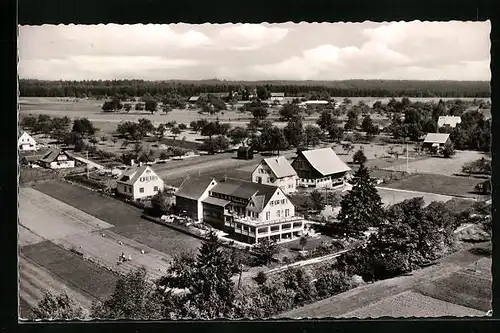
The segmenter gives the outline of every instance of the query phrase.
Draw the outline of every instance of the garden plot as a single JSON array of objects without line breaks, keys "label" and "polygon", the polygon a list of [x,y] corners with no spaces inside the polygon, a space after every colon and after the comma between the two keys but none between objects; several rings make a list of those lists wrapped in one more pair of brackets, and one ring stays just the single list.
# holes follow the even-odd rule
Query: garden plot
[{"label": "garden plot", "polygon": [[[20,224],[33,233],[45,239],[51,240],[60,238],[71,235],[80,235],[95,231],[112,227],[113,225],[109,224],[46,195],[31,188],[20,188],[19,209],[19,218]],[[26,236],[25,232],[20,236]]]},{"label": "garden plot", "polygon": [[455,304],[439,300],[411,291],[407,291],[394,296],[385,298],[377,302],[339,316],[341,318],[355,318],[364,319],[369,318],[392,317],[434,317],[453,316],[457,317],[478,316],[484,316],[485,312]]},{"label": "garden plot", "polygon": [[[161,277],[165,272],[172,257],[141,244],[132,240],[109,231],[96,232],[85,235],[70,235],[66,237],[54,240],[55,243],[69,250],[74,249],[81,253],[85,258],[120,274],[126,274],[131,270],[142,267],[146,268],[150,279],[156,279]],[[128,258],[129,255],[133,258],[129,261],[119,263],[119,256],[123,253]]]},{"label": "garden plot", "polygon": [[[414,173],[426,173],[450,176],[462,173],[462,166],[467,163],[477,160],[483,157],[487,157],[484,153],[472,151],[456,151],[456,155],[451,158],[442,158],[436,157],[420,160],[409,161],[408,166],[409,172]],[[388,166],[384,169],[395,171],[406,171],[406,165],[399,165],[397,166]]]}]

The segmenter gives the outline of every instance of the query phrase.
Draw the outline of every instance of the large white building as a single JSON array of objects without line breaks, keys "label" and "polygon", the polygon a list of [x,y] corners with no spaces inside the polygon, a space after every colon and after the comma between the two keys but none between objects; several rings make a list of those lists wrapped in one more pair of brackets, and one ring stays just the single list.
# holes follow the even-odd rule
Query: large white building
[{"label": "large white building", "polygon": [[159,191],[164,189],[164,183],[162,179],[156,175],[156,174],[148,165],[135,165],[124,170],[117,182],[117,192],[122,195],[129,197],[135,200],[153,196],[159,192]]},{"label": "large white building", "polygon": [[296,191],[296,186],[298,177],[296,172],[288,161],[284,156],[280,156],[276,157],[272,157],[264,159],[261,162],[254,170],[252,174],[252,182],[277,186],[286,194],[293,193]]},{"label": "large white building", "polygon": [[454,128],[459,124],[461,123],[461,117],[459,116],[439,116],[437,124],[438,128],[439,128],[447,126],[453,128]]},{"label": "large white building", "polygon": [[298,176],[298,185],[302,187],[311,187],[315,188],[326,187],[339,187],[344,186],[350,177],[350,173],[351,169],[336,155],[332,148],[322,148],[318,149],[301,151],[291,165],[295,170]]},{"label": "large white building", "polygon": [[38,149],[38,145],[34,138],[30,136],[27,132],[23,132],[21,136],[19,137],[18,142],[18,146],[19,150],[24,151],[34,151]]},{"label": "large white building", "polygon": [[218,181],[212,177],[202,177],[189,178],[183,182],[176,193],[176,206],[183,213],[198,221],[202,221],[228,233],[236,240],[251,244],[255,244],[264,239],[269,239],[281,242],[298,238],[304,233],[304,221],[302,217],[295,215],[295,207],[286,195],[279,187],[240,180],[226,178]]}]

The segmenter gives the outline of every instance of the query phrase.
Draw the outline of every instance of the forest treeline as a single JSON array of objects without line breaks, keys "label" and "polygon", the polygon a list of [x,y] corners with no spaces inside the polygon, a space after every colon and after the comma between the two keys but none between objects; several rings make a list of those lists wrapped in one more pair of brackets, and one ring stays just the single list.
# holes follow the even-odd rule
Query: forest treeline
[{"label": "forest treeline", "polygon": [[461,81],[369,80],[323,81],[228,81],[216,80],[184,81],[180,80],[172,81],[116,80],[72,81],[49,81],[26,79],[21,79],[19,83],[20,97],[75,97],[79,98],[105,96],[112,96],[119,94],[133,96],[142,96],[148,93],[152,95],[172,93],[187,97],[203,93],[225,93],[249,90],[264,86],[271,92],[284,92],[286,96],[301,96],[313,92],[321,92],[332,97],[344,96],[351,97],[433,97],[456,98],[468,97],[473,98],[487,98],[491,96],[491,90],[489,81]]}]

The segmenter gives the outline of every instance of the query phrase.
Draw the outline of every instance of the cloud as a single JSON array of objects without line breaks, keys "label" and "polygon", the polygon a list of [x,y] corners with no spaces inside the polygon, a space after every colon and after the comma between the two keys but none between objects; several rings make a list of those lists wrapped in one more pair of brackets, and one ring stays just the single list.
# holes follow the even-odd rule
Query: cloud
[{"label": "cloud", "polygon": [[106,56],[102,57],[84,56],[75,56],[62,59],[44,59],[26,60],[19,68],[19,75],[22,77],[27,77],[43,79],[52,79],[56,80],[63,79],[69,80],[88,79],[100,79],[104,78],[113,79],[139,78],[146,73],[150,75],[155,75],[157,79],[168,78],[167,71],[199,65],[198,61],[187,59],[171,59],[159,57],[143,56]]},{"label": "cloud", "polygon": [[245,51],[256,50],[264,46],[277,43],[282,40],[288,35],[288,28],[270,27],[258,24],[242,24],[225,28],[219,32],[217,39],[218,42],[228,49],[240,51]]}]

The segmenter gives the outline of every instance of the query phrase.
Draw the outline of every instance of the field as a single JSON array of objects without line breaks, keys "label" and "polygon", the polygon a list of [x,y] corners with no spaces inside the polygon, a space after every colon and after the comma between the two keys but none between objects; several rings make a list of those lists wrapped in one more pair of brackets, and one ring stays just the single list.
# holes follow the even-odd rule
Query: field
[{"label": "field", "polygon": [[52,197],[95,217],[108,222],[115,226],[109,231],[143,244],[158,251],[172,255],[184,251],[196,250],[200,244],[199,240],[161,225],[150,222],[141,218],[142,211],[135,207],[120,201],[106,197],[81,187],[72,185],[61,181],[49,182],[36,184],[34,188]]},{"label": "field", "polygon": [[423,197],[426,206],[433,201],[447,202],[453,198],[450,196],[442,195],[431,193],[427,193],[412,191],[406,191],[389,188],[377,187],[377,191],[381,197],[383,205],[393,205],[399,202],[417,197]]},{"label": "field", "polygon": [[396,182],[392,182],[387,186],[395,189],[416,191],[446,195],[453,196],[477,198],[478,194],[474,194],[474,186],[482,181],[475,178],[459,177],[455,177],[433,174],[416,174]]},{"label": "field", "polygon": [[386,317],[408,318],[409,317],[437,317],[452,316],[456,317],[479,316],[483,316],[485,312],[432,298],[412,291],[407,291],[397,295],[383,299],[377,302],[348,313],[339,316],[339,318],[355,318],[362,319]]},{"label": "field", "polygon": [[[408,166],[409,172],[414,173],[426,173],[437,174],[447,176],[452,176],[456,174],[461,174],[462,165],[479,159],[482,157],[486,157],[486,155],[480,152],[470,151],[456,151],[456,155],[451,158],[439,158],[435,157],[409,161]],[[402,170],[406,170],[406,165],[393,167],[389,166],[384,169],[399,171]]]}]

